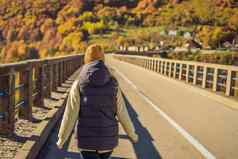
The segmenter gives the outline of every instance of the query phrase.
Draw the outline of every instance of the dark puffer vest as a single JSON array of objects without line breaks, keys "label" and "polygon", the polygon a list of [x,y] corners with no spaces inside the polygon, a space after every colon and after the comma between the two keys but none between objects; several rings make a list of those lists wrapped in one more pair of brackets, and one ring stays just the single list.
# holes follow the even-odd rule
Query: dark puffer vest
[{"label": "dark puffer vest", "polygon": [[80,74],[80,110],[79,119],[76,127],[77,129],[78,144],[79,148],[83,149],[98,150],[107,150],[114,149],[118,144],[118,123],[116,117],[116,99],[118,86],[116,81],[111,75],[103,61],[96,61],[95,62],[85,65],[82,70]]}]

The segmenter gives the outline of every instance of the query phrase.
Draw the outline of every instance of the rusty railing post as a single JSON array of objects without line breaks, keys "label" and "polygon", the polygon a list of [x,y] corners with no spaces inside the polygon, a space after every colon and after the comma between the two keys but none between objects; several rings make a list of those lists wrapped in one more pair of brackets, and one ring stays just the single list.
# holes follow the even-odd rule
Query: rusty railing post
[{"label": "rusty railing post", "polygon": [[27,65],[29,65],[27,69],[23,72],[20,72],[20,83],[25,85],[23,89],[20,89],[20,98],[24,100],[24,106],[19,108],[19,117],[23,119],[30,120],[32,120],[32,115],[33,97],[33,71],[30,63]]},{"label": "rusty railing post", "polygon": [[57,89],[57,64],[55,63],[51,66],[53,66],[53,71],[52,84],[52,91],[56,91]]},{"label": "rusty railing post", "polygon": [[45,79],[44,75],[45,77],[44,72],[45,72],[44,69],[45,65],[44,67],[44,63],[41,63],[40,66],[35,67],[35,72],[36,80],[35,78],[36,82],[35,84],[36,90],[38,92],[35,92],[34,103],[35,106],[39,107],[43,107],[44,105],[44,87]]},{"label": "rusty railing post", "polygon": [[13,69],[11,69],[10,72],[6,72],[6,74],[1,75],[0,78],[1,79],[0,86],[1,95],[0,98],[0,106],[1,104],[0,111],[0,134],[6,135],[10,135],[14,133],[15,125],[15,109],[14,111],[15,103],[15,73]]},{"label": "rusty railing post", "polygon": [[47,78],[47,82],[45,83],[46,85],[45,93],[45,97],[50,98],[51,96],[52,89],[53,77],[53,68],[52,64],[48,61],[46,61],[47,67],[45,70],[45,74]]}]

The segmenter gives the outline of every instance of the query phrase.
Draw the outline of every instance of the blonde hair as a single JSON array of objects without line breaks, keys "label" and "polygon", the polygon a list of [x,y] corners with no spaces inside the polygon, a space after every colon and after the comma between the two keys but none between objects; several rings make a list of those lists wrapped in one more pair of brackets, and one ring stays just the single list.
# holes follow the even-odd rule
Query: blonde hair
[{"label": "blonde hair", "polygon": [[90,45],[87,49],[85,53],[84,60],[85,64],[92,62],[96,60],[100,60],[104,61],[104,52],[102,46],[97,44],[92,44],[94,45]]}]

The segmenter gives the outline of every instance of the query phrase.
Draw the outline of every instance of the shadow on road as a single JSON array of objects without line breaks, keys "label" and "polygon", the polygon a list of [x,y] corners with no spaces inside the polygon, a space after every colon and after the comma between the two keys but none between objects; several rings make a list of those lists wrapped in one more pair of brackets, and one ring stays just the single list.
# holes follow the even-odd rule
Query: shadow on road
[{"label": "shadow on road", "polygon": [[[139,141],[137,144],[133,144],[134,150],[138,159],[162,159],[161,154],[160,156],[159,152],[153,144],[153,142],[152,144],[153,139],[150,134],[150,133],[142,124],[139,120],[138,117],[138,115],[124,94],[123,93],[123,97],[125,101],[129,114],[133,122],[136,129],[136,131],[139,136]],[[128,138],[127,136],[123,135],[121,135],[120,138]]]}]

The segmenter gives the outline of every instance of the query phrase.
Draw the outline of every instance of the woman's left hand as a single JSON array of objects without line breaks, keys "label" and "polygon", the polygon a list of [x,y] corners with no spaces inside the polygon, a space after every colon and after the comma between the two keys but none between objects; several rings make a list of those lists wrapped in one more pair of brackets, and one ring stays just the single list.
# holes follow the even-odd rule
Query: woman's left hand
[{"label": "woman's left hand", "polygon": [[58,140],[57,144],[56,144],[59,149],[62,149],[63,148],[63,144],[59,141]]}]

